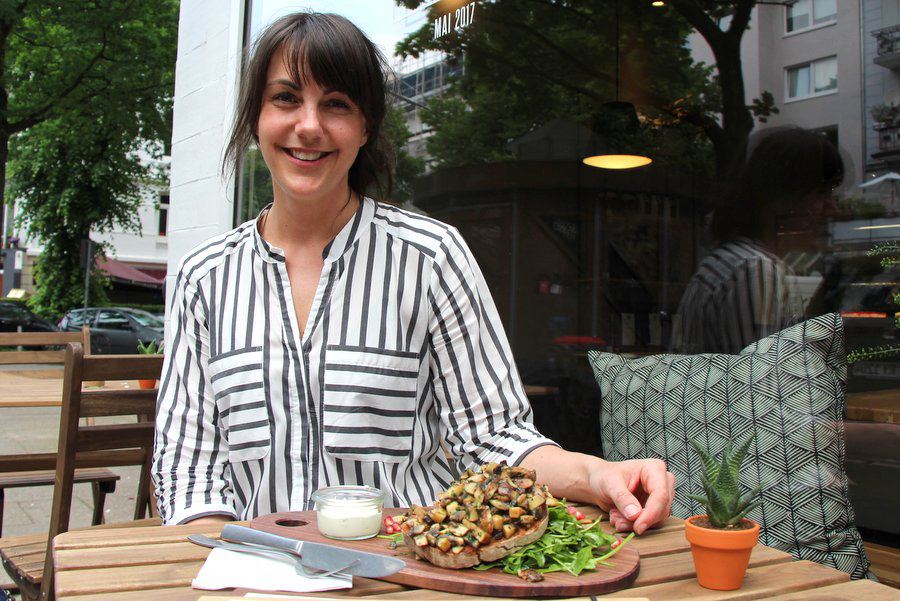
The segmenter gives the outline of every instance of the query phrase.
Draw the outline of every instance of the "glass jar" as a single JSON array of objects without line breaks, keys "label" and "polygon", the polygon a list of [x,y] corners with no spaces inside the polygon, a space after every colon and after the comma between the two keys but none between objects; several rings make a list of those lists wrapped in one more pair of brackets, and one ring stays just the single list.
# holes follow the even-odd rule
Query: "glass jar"
[{"label": "glass jar", "polygon": [[313,493],[312,498],[316,505],[316,513],[317,525],[320,533],[329,538],[341,540],[360,540],[370,538],[378,534],[381,529],[383,507],[385,495],[381,490],[367,486],[351,486],[347,485],[322,488]]}]

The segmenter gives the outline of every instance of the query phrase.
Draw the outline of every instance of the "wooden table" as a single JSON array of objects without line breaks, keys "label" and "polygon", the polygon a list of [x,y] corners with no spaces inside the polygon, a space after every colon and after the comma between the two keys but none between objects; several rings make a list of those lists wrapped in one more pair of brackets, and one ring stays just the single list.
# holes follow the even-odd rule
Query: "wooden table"
[{"label": "wooden table", "polygon": [[[36,370],[0,371],[0,408],[15,407],[57,407],[61,405],[63,385],[63,373],[61,369],[56,371]],[[113,390],[138,389],[137,381],[109,381],[104,384],[105,389]]]},{"label": "wooden table", "polygon": [[[120,601],[154,598],[176,601],[241,596],[247,591],[200,591],[189,588],[210,550],[186,542],[186,536],[195,532],[217,537],[222,526],[200,524],[168,527],[115,529],[115,536],[110,536],[111,531],[88,530],[65,533],[56,537],[53,548],[57,598],[69,601]],[[803,595],[827,596],[831,599],[900,599],[900,591],[864,581],[850,583],[848,574],[808,561],[793,561],[789,554],[760,545],[753,552],[747,577],[741,590],[727,593],[703,589],[696,583],[691,555],[681,520],[671,518],[662,527],[632,541],[642,555],[640,573],[634,587],[614,594],[613,598],[688,599],[694,601],[736,598],[745,599],[768,598],[797,593],[796,599],[810,598]],[[472,599],[464,596],[434,591],[418,590],[376,580],[355,578],[353,590],[304,594],[325,597],[369,596],[379,599]],[[595,508],[581,508],[588,515],[597,515]]]}]

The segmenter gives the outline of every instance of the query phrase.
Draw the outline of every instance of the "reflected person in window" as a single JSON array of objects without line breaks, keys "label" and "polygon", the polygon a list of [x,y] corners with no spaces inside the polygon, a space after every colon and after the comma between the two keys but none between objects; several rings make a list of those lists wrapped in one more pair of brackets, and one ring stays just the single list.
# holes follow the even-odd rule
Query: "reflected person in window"
[{"label": "reflected person in window", "polygon": [[732,190],[713,214],[712,234],[719,245],[701,261],[680,302],[673,337],[672,351],[687,353],[737,353],[748,345],[803,319],[809,306],[809,294],[803,294],[791,270],[777,253],[779,232],[803,232],[802,244],[815,247],[820,241],[826,219],[838,213],[833,192],[844,180],[844,164],[839,151],[825,136],[793,127],[767,129],[753,135],[738,156],[728,184]]},{"label": "reflected person in window", "polygon": [[171,331],[160,390],[153,472],[163,520],[170,524],[198,520],[246,519],[271,512],[311,509],[311,494],[321,486],[361,483],[385,490],[388,505],[429,504],[466,467],[500,459],[532,468],[556,495],[603,506],[618,529],[642,531],[668,517],[675,481],[658,459],[614,463],[564,450],[538,432],[491,295],[474,258],[456,228],[369,198],[378,187],[390,188],[390,160],[382,126],[386,110],[384,62],[376,47],[347,19],[329,14],[297,13],[274,22],[259,38],[244,76],[233,133],[226,154],[232,165],[255,142],[272,176],[274,199],[257,218],[200,245],[181,260],[171,308]]}]

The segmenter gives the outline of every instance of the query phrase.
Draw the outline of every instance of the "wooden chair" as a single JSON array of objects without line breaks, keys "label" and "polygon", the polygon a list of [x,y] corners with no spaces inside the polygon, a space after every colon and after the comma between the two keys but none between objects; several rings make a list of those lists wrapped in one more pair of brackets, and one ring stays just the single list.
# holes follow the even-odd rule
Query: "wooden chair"
[{"label": "wooden chair", "polygon": [[[85,356],[81,343],[70,343],[65,350],[65,370],[58,452],[34,454],[15,458],[0,458],[0,471],[9,471],[23,465],[55,466],[55,484],[48,537],[18,537],[0,540],[0,556],[7,571],[19,587],[24,599],[41,597],[51,600],[53,593],[51,542],[56,535],[68,531],[76,469],[124,466],[141,466],[134,516],[138,521],[148,507],[155,516],[155,505],[150,478],[150,464],[152,457],[157,389],[99,390],[81,390],[85,380],[159,380],[163,361],[161,355],[121,355]],[[81,425],[81,418],[135,416],[136,420],[123,423],[96,425]],[[158,517],[140,522],[127,522],[119,526],[151,525],[161,523]]]},{"label": "wooden chair", "polygon": [[[21,350],[0,352],[0,365],[10,366],[27,364],[30,368],[26,373],[30,376],[37,376],[41,379],[61,379],[63,375],[63,367],[65,359],[65,350],[42,350]],[[81,332],[0,333],[0,347],[32,347],[63,346],[69,343],[83,343],[89,349],[90,331],[86,328]],[[94,501],[93,526],[102,523],[106,495],[115,491],[119,476],[108,469],[77,470],[74,481],[91,483]],[[5,489],[10,488],[44,486],[54,485],[55,470],[38,470],[20,471],[7,473],[0,469],[0,537],[2,532],[5,498]]]}]

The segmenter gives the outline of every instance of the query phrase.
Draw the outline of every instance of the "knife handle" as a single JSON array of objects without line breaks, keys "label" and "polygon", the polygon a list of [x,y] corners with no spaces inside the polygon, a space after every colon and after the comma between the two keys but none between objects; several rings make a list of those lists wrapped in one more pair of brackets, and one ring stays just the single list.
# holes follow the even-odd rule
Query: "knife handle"
[{"label": "knife handle", "polygon": [[221,539],[269,547],[284,550],[299,555],[302,545],[302,541],[264,532],[243,526],[232,524],[226,524],[223,528],[221,534]]}]

